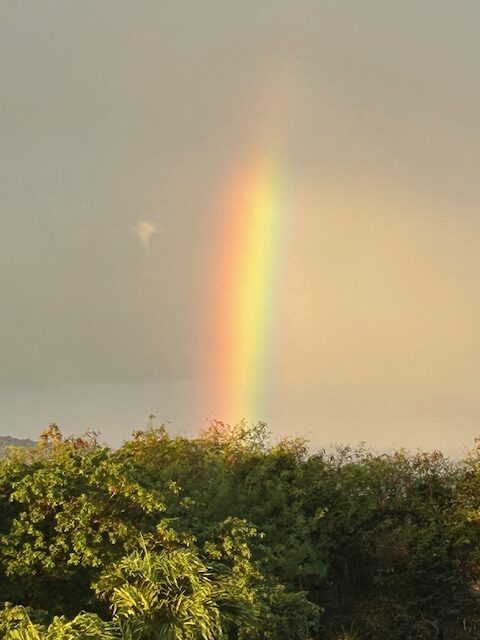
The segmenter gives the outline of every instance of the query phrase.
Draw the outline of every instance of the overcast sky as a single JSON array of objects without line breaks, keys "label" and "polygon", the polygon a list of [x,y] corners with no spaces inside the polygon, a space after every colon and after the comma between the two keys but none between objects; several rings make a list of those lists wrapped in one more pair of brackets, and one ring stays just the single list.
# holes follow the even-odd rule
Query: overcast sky
[{"label": "overcast sky", "polygon": [[366,441],[376,447],[428,447],[458,453],[480,433],[480,8],[478,1],[303,0],[75,1],[13,2],[0,2],[0,193],[0,433],[33,437],[53,419],[69,433],[95,428],[116,445],[152,413],[176,431],[193,433],[217,416],[209,372],[213,354],[209,340],[212,271],[220,254],[225,218],[223,193],[245,151],[245,142],[265,127],[261,104],[288,102],[288,117],[278,128],[288,189],[274,306],[262,416],[276,435],[306,435],[316,444]]}]

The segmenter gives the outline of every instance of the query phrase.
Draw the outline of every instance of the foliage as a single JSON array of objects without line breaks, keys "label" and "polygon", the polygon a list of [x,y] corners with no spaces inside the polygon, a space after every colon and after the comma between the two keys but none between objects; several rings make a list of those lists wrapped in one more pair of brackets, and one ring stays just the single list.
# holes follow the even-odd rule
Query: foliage
[{"label": "foliage", "polygon": [[210,640],[223,637],[225,630],[234,626],[254,626],[255,620],[253,608],[243,589],[237,589],[236,581],[230,572],[215,572],[204,563],[192,549],[185,549],[150,553],[144,550],[132,553],[102,575],[97,585],[97,592],[111,603],[114,615],[123,628],[129,628],[134,637],[163,640],[171,637],[186,640]]},{"label": "foliage", "polygon": [[0,503],[2,507],[0,530],[0,564],[7,577],[12,576],[14,580],[7,584],[8,593],[4,594],[4,600],[15,598],[38,608],[52,609],[52,599],[59,605],[52,610],[69,612],[68,601],[76,600],[75,606],[88,606],[91,582],[101,566],[119,557],[136,543],[139,529],[153,535],[164,510],[164,505],[160,493],[152,490],[148,491],[137,480],[127,459],[120,461],[114,452],[97,444],[95,437],[61,441],[53,424],[35,452],[11,457],[0,466]]},{"label": "foliage", "polygon": [[99,444],[95,433],[65,440],[56,425],[49,425],[35,449],[11,450],[0,463],[0,600],[13,603],[0,611],[0,636],[13,640],[108,639],[123,640],[299,640],[348,638],[406,640],[461,640],[480,637],[480,444],[462,461],[452,462],[438,452],[375,454],[363,446],[311,453],[303,439],[287,439],[273,444],[265,423],[228,425],[216,421],[199,438],[170,437],[163,426],[138,432],[117,451]]}]

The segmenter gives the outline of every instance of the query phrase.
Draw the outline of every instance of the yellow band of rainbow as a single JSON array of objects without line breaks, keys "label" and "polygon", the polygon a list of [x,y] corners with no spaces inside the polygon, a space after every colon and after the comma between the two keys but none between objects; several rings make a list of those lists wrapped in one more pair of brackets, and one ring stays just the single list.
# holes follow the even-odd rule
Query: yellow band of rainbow
[{"label": "yellow band of rainbow", "polygon": [[219,418],[227,422],[236,422],[244,418],[251,420],[262,419],[269,354],[270,334],[272,327],[272,298],[275,288],[276,263],[282,216],[278,169],[276,164],[267,153],[251,162],[247,170],[241,172],[229,196],[226,207],[227,223],[225,229],[218,268],[218,281],[214,287],[218,293],[215,325],[216,361],[217,380],[216,389]]}]

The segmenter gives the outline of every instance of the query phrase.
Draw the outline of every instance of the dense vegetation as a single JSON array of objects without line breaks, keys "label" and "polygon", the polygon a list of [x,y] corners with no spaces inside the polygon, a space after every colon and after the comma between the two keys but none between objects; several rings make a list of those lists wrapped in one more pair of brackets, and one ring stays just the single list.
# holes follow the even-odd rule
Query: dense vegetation
[{"label": "dense vegetation", "polygon": [[57,426],[51,425],[34,449],[11,450],[0,464],[0,602],[0,637],[10,640],[199,640],[416,639],[420,640],[480,638],[480,446],[464,460],[453,463],[439,453],[377,455],[362,447],[310,454],[304,440],[294,439],[270,445],[265,424],[229,426],[216,422],[198,438],[170,437],[163,427],[138,432],[117,451],[99,444],[94,434],[64,440]]}]

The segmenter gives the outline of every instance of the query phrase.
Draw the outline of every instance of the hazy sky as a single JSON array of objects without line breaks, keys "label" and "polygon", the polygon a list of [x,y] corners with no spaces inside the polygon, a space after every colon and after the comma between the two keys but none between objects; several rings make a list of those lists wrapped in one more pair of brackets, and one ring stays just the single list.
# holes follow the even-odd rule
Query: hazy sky
[{"label": "hazy sky", "polygon": [[261,105],[273,101],[288,114],[276,132],[282,151],[286,199],[265,389],[265,416],[275,434],[307,434],[315,444],[366,441],[375,446],[429,447],[457,453],[480,433],[480,4],[476,1],[303,0],[77,1],[13,2],[0,2],[1,159],[0,270],[0,433],[31,437],[53,419],[69,433],[97,427],[109,442],[118,443],[150,413],[172,424],[172,431],[193,432],[217,416],[209,375],[212,353],[209,338],[212,277],[225,229],[224,192],[250,141],[269,127]]}]

